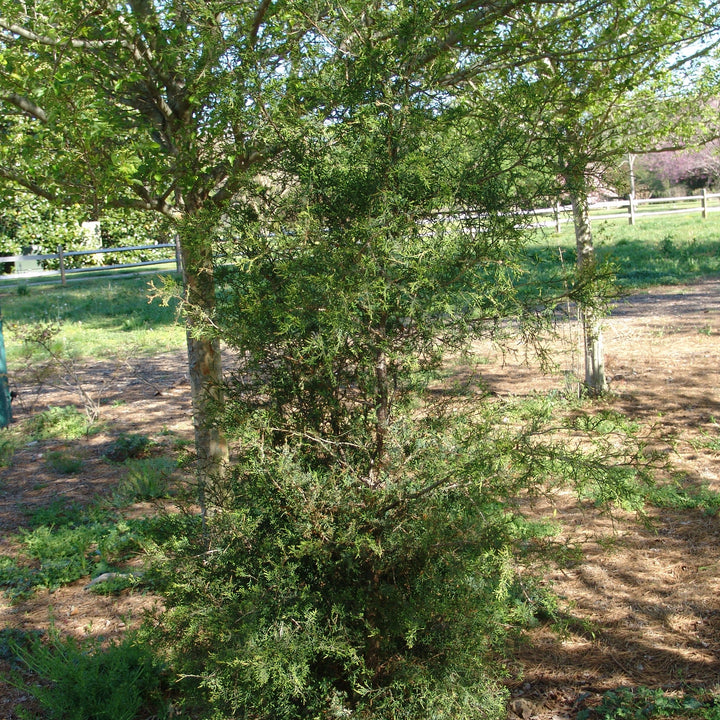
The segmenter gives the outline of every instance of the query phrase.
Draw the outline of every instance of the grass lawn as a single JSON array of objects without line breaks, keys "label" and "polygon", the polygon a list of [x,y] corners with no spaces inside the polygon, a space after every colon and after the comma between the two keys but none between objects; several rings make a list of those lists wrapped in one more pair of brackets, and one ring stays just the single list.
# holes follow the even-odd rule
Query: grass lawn
[{"label": "grass lawn", "polygon": [[[626,291],[652,285],[689,283],[705,277],[720,274],[720,214],[710,214],[706,220],[698,213],[690,215],[664,216],[649,218],[638,218],[634,227],[622,220],[607,220],[593,222],[593,236],[599,260],[613,263],[618,282]],[[565,225],[559,234],[550,229],[540,232],[531,240],[529,251],[531,277],[537,282],[557,283],[563,265],[571,270],[575,262],[575,240],[572,225]]]},{"label": "grass lawn", "polygon": [[[54,322],[63,328],[56,338],[65,345],[64,352],[74,356],[101,358],[120,354],[149,356],[166,350],[182,349],[186,340],[182,321],[178,321],[176,306],[163,307],[157,300],[150,300],[150,285],[157,276],[147,274],[138,277],[91,279],[72,283],[65,287],[29,285],[0,293],[0,304],[5,324],[5,338],[9,367],[23,360],[23,349],[16,330],[39,321]],[[720,274],[720,213],[712,214],[705,220],[698,214],[638,219],[635,227],[622,220],[596,221],[593,226],[594,238],[600,260],[613,263],[619,284],[625,291],[652,285],[689,283],[705,277]],[[524,283],[562,289],[564,274],[575,266],[575,241],[572,226],[564,226],[559,235],[550,229],[533,232],[529,241]]]},{"label": "grass lawn", "polygon": [[153,274],[140,277],[90,280],[66,286],[27,286],[0,294],[5,340],[9,367],[23,358],[23,347],[18,335],[22,328],[39,322],[50,322],[62,327],[56,339],[64,344],[64,352],[74,356],[100,358],[121,354],[126,356],[149,355],[164,351],[182,348],[185,341],[185,333],[182,321],[178,321],[175,303],[164,308],[158,300],[152,300],[150,283],[158,279]]}]

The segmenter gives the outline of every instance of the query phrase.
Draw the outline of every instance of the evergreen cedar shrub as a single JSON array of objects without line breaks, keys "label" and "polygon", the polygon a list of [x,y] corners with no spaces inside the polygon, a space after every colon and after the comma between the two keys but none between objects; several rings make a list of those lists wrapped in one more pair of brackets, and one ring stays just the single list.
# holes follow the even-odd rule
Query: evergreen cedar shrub
[{"label": "evergreen cedar shrub", "polygon": [[[498,717],[504,698],[486,669],[489,652],[515,622],[517,586],[512,571],[513,548],[529,541],[534,531],[504,508],[508,482],[487,425],[437,407],[425,389],[448,349],[461,347],[492,316],[514,305],[507,254],[513,235],[510,219],[502,227],[507,244],[499,247],[491,230],[468,236],[455,230],[427,232],[416,216],[427,207],[423,164],[432,151],[389,157],[382,136],[366,138],[357,130],[347,145],[328,149],[341,154],[295,170],[310,185],[277,200],[292,227],[269,228],[240,217],[236,243],[223,244],[232,260],[220,276],[218,322],[223,340],[241,352],[242,363],[227,389],[224,412],[217,420],[234,437],[238,453],[228,484],[207,488],[206,498],[218,509],[195,534],[165,546],[163,595],[167,609],[157,629],[184,690],[214,716],[277,720],[342,717],[396,719]],[[307,213],[292,216],[308,197]]]},{"label": "evergreen cedar shrub", "polygon": [[169,548],[173,558],[165,568],[164,594],[168,609],[156,631],[163,633],[184,693],[196,698],[200,707],[213,708],[215,716],[282,719],[339,717],[412,719],[446,716],[455,720],[501,716],[504,694],[495,684],[487,663],[494,647],[503,642],[508,631],[531,615],[512,566],[513,554],[538,542],[545,531],[513,515],[498,499],[507,491],[490,443],[482,449],[485,428],[466,426],[440,434],[421,433],[403,438],[419,453],[404,478],[399,476],[376,489],[347,469],[308,468],[301,451],[266,448],[263,453],[250,450],[232,476],[232,496],[223,510],[207,520],[207,528]]},{"label": "evergreen cedar shrub", "polygon": [[[272,435],[263,427],[243,436],[244,451],[225,489],[223,508],[163,545],[156,578],[168,608],[153,631],[153,640],[179,678],[177,689],[201,717],[288,720],[343,717],[408,720],[443,717],[458,720],[504,717],[504,694],[497,670],[516,632],[555,611],[546,589],[517,568],[550,561],[554,528],[524,519],[519,509],[529,495],[554,478],[605,493],[604,501],[621,501],[637,494],[636,475],[624,458],[611,457],[606,446],[584,455],[569,450],[567,442],[537,442],[558,409],[551,401],[501,419],[508,407],[487,408],[473,416],[458,413],[419,420],[410,416],[393,424],[392,464],[386,467],[385,482],[374,487],[351,469],[315,462],[317,455],[301,443],[274,447],[264,440]],[[603,430],[615,445],[618,425]]]},{"label": "evergreen cedar shrub", "polygon": [[[565,444],[539,444],[554,411],[541,406],[510,424],[473,390],[467,402],[428,390],[448,351],[462,351],[473,338],[537,332],[530,326],[546,319],[537,302],[526,312],[516,282],[517,259],[523,245],[517,219],[496,214],[475,220],[473,227],[420,221],[428,206],[423,179],[440,177],[445,150],[404,135],[409,147],[389,156],[383,136],[364,143],[359,122],[344,144],[330,144],[327,152],[340,154],[294,170],[305,185],[280,197],[273,227],[239,215],[223,246],[228,262],[218,277],[217,337],[238,350],[240,362],[215,419],[233,438],[237,452],[228,480],[203,489],[212,511],[192,532],[161,545],[157,575],[167,608],[154,631],[154,640],[167,656],[183,696],[194,699],[199,715],[267,720],[349,717],[365,720],[397,720],[501,718],[505,700],[491,659],[515,629],[532,620],[534,604],[516,569],[546,544],[547,528],[526,522],[517,511],[519,499],[558,479],[607,486],[607,447],[584,459]],[[483,186],[488,206],[510,207],[506,186]],[[622,492],[632,493],[633,472],[624,466],[615,476]]]},{"label": "evergreen cedar shrub", "polygon": [[[520,217],[512,217],[519,178],[498,168],[519,168],[510,129],[494,144],[450,113],[408,102],[400,112],[388,112],[353,86],[359,99],[347,98],[351,129],[324,123],[299,137],[287,161],[289,182],[276,197],[267,189],[261,220],[241,211],[226,214],[215,316],[202,330],[238,351],[239,364],[214,419],[232,438],[237,452],[227,481],[203,487],[203,496],[213,511],[191,532],[161,544],[157,573],[166,608],[154,631],[154,640],[167,655],[183,696],[194,698],[200,716],[287,720],[351,717],[359,720],[494,719],[504,715],[504,698],[490,660],[515,629],[532,619],[534,608],[515,568],[544,546],[547,528],[526,522],[517,510],[519,500],[558,478],[584,483],[605,482],[608,454],[583,459],[564,444],[538,444],[554,414],[545,406],[509,424],[473,390],[466,409],[459,397],[442,397],[428,388],[449,352],[460,352],[478,337],[522,336],[531,341],[552,313],[552,302],[518,283],[518,266],[524,244]],[[438,222],[433,210],[456,208],[455,220]],[[394,79],[383,90],[400,104]],[[626,488],[632,470],[615,478]],[[458,187],[469,193],[466,207]],[[488,209],[482,216],[462,211]]]}]

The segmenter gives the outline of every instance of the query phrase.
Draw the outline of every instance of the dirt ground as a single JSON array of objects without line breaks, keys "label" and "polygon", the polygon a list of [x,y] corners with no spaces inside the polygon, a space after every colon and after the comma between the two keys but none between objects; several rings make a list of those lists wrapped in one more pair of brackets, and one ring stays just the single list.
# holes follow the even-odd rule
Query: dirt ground
[{"label": "dirt ground", "polygon": [[[565,540],[583,545],[584,557],[577,565],[552,572],[546,578],[560,596],[563,609],[576,619],[561,636],[539,625],[518,649],[509,680],[512,698],[507,717],[528,720],[571,720],[581,708],[595,705],[605,690],[626,686],[650,686],[671,690],[688,686],[720,691],[720,520],[699,510],[651,510],[652,528],[630,516],[610,518],[585,511],[574,502],[560,498],[556,507],[565,526]],[[707,438],[720,439],[720,361],[720,279],[689,286],[653,288],[619,302],[604,327],[607,369],[612,393],[604,403],[655,429],[657,447],[666,451],[684,485],[720,491],[720,453],[707,448]],[[170,353],[150,359],[89,365],[84,369],[102,400],[102,418],[108,430],[84,441],[82,474],[62,477],[47,470],[45,454],[64,445],[57,442],[31,443],[18,450],[11,467],[0,472],[0,554],[12,552],[13,534],[27,522],[28,510],[60,498],[86,503],[111,491],[117,481],[116,470],[101,458],[106,447],[120,432],[144,433],[159,442],[193,437],[184,353]],[[51,622],[64,634],[114,636],[140,620],[143,610],[159,602],[149,595],[98,596],[85,591],[86,579],[52,593],[44,592],[15,606],[0,595],[0,628],[47,629]],[[566,388],[566,371],[579,372],[578,326],[568,323],[557,355],[559,371],[545,376],[522,358],[501,357],[488,345],[477,349],[488,361],[482,366],[483,378],[499,397]],[[23,385],[10,367],[11,382],[18,393],[13,409],[17,420],[50,406],[78,402],[72,391]],[[0,720],[15,720],[19,707],[30,707],[27,696],[0,681]]]}]

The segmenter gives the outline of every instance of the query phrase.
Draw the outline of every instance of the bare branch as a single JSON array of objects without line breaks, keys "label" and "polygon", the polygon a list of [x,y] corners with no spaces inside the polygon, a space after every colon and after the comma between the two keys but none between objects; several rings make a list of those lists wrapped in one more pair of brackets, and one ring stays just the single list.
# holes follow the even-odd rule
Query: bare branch
[{"label": "bare branch", "polygon": [[0,96],[0,100],[8,102],[37,120],[41,122],[46,123],[48,119],[47,115],[43,109],[31,100],[16,93],[12,93]]},{"label": "bare branch", "polygon": [[21,187],[33,194],[54,202],[58,200],[58,196],[53,192],[48,190],[34,181],[18,174],[6,168],[0,167],[0,179],[4,179]]},{"label": "bare branch", "polygon": [[182,219],[183,213],[171,204],[168,204],[165,198],[160,198],[156,199],[139,197],[135,199],[126,197],[106,202],[106,206],[110,208],[139,210],[156,212],[174,220]]},{"label": "bare branch", "polygon": [[99,49],[109,47],[123,42],[117,39],[107,40],[84,40],[75,38],[67,40],[38,34],[21,26],[9,22],[4,18],[0,17],[0,27],[13,35],[17,36],[29,41],[52,47],[56,47],[69,45],[78,49]]},{"label": "bare branch", "polygon": [[271,4],[271,0],[262,0],[253,20],[252,28],[250,34],[250,40],[251,46],[254,46],[257,40],[258,33],[267,12]]}]

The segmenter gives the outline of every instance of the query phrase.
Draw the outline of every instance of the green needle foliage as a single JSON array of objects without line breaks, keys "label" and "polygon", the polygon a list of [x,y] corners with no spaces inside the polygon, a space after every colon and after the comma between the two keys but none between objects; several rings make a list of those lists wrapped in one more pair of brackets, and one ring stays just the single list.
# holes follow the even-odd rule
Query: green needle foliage
[{"label": "green needle foliage", "polygon": [[155,717],[167,717],[161,694],[161,667],[145,647],[127,639],[102,649],[99,642],[91,640],[78,642],[72,638],[61,639],[57,633],[52,633],[49,644],[36,637],[29,645],[14,644],[13,648],[25,667],[50,682],[38,684],[25,681],[16,676],[15,683],[39,701],[50,720],[132,720],[138,717],[146,717],[155,710]]},{"label": "green needle foliage", "polygon": [[[229,220],[216,331],[241,359],[216,420],[236,441],[235,465],[207,498],[215,509],[196,530],[161,545],[157,574],[167,608],[153,634],[176,672],[183,695],[195,698],[199,712],[215,718],[246,717],[268,720],[345,717],[405,720],[500,718],[506,700],[493,666],[508,637],[548,606],[525,591],[518,566],[545,556],[555,528],[523,517],[522,504],[533,494],[567,482],[614,502],[637,497],[642,449],[617,446],[617,434],[634,435],[618,418],[603,418],[600,434],[592,422],[557,423],[552,402],[514,410],[478,400],[474,405],[429,389],[448,352],[465,350],[474,339],[522,333],[535,342],[548,317],[537,297],[515,283],[524,240],[519,217],[490,210],[513,207],[524,159],[507,127],[477,135],[454,102],[430,101],[390,73],[378,87],[376,63],[362,84],[356,64],[333,80],[346,105],[343,120],[311,122],[287,155],[286,183],[267,191],[267,216],[261,220],[238,214]],[[449,134],[471,150],[455,153],[441,140]],[[598,443],[590,448],[587,437],[598,434]]]},{"label": "green needle foliage", "polygon": [[[504,694],[497,682],[497,661],[511,636],[536,617],[546,617],[548,603],[533,581],[519,574],[518,567],[548,561],[553,551],[555,526],[525,518],[523,508],[535,492],[547,492],[553,484],[604,488],[606,498],[638,501],[640,478],[628,453],[612,456],[608,446],[617,444],[619,427],[603,429],[612,442],[583,454],[566,437],[555,442],[537,436],[553,428],[547,414],[562,409],[549,404],[515,413],[493,406],[473,415],[465,413],[398,419],[391,426],[392,445],[381,482],[372,485],[361,462],[355,469],[340,459],[331,461],[331,441],[324,447],[312,437],[276,445],[248,432],[242,437],[245,450],[233,472],[222,511],[207,519],[206,525],[164,544],[156,577],[168,608],[154,631],[180,678],[181,695],[194,699],[209,717],[308,718],[348,715],[360,718],[498,718],[504,715]],[[584,445],[590,436],[573,428],[574,442]]]}]

